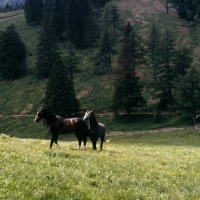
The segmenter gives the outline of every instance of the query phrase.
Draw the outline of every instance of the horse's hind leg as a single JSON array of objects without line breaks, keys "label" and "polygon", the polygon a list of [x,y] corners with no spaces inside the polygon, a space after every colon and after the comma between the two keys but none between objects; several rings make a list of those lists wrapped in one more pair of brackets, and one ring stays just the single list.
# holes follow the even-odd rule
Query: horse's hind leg
[{"label": "horse's hind leg", "polygon": [[101,151],[103,147],[103,143],[105,139],[105,136],[102,136],[101,138],[100,149]]},{"label": "horse's hind leg", "polygon": [[60,150],[61,146],[57,143],[58,137],[58,135],[55,139],[55,143]]},{"label": "horse's hind leg", "polygon": [[78,138],[78,149],[82,148],[81,147],[81,138]]},{"label": "horse's hind leg", "polygon": [[55,140],[55,137],[53,133],[52,132],[52,136],[50,144],[50,149],[51,149],[53,144]]}]

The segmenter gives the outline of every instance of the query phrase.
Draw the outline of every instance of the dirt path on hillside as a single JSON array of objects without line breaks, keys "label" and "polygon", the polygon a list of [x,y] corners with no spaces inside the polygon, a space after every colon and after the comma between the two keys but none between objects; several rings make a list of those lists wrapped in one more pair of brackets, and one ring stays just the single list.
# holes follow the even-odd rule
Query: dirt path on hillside
[{"label": "dirt path on hillside", "polygon": [[0,22],[2,22],[10,19],[19,17],[24,15],[24,13],[19,13],[21,14],[15,14],[17,15],[10,16],[3,18],[0,19]]}]

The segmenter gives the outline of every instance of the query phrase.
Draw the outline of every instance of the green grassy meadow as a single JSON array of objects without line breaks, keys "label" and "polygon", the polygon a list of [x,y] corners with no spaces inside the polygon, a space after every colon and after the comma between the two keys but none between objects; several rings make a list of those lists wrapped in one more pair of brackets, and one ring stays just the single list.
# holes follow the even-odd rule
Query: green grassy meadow
[{"label": "green grassy meadow", "polygon": [[145,134],[139,133],[130,135],[110,137],[111,141],[105,144],[103,151],[93,151],[92,146],[89,140],[86,149],[77,150],[77,141],[72,139],[65,141],[60,139],[59,144],[63,147],[59,150],[55,145],[49,151],[49,140],[39,139],[23,139],[11,137],[3,134],[0,135],[0,199],[10,200],[21,199],[39,200],[43,199],[48,200],[52,199],[57,200],[77,199],[90,200],[96,199],[115,200],[153,199],[186,200],[198,200],[200,196],[200,174],[199,170],[200,162],[200,134],[192,129],[188,129],[183,131],[176,131],[160,132]]},{"label": "green grassy meadow", "polygon": [[[87,148],[78,150],[78,143],[73,134],[60,136],[58,141],[62,148],[58,149],[55,144],[50,151],[49,146],[51,137],[46,126],[42,122],[34,123],[34,117],[38,108],[42,106],[42,99],[44,95],[47,80],[38,80],[36,74],[35,61],[37,38],[41,26],[30,26],[26,24],[24,16],[20,15],[14,18],[7,18],[13,15],[22,13],[22,10],[17,13],[0,13],[0,32],[12,23],[16,25],[18,31],[27,47],[28,57],[27,62],[28,68],[26,76],[16,80],[0,80],[0,199],[5,200],[103,200],[190,200],[200,200],[200,134],[191,127],[193,122],[191,114],[179,111],[171,113],[163,113],[163,122],[159,124],[154,123],[155,107],[151,105],[145,110],[132,113],[132,121],[126,122],[124,112],[116,117],[109,109],[112,101],[113,87],[113,76],[93,76],[92,71],[93,63],[91,59],[96,49],[77,50],[76,55],[78,59],[78,69],[79,73],[75,73],[74,87],[81,106],[79,117],[83,117],[83,111],[87,109],[95,110],[98,121],[105,124],[107,132],[106,138],[112,140],[104,145],[103,151],[99,151],[99,142],[97,151],[92,151],[92,143],[88,139]],[[173,31],[177,39],[178,46],[186,46],[194,50],[194,64],[199,64],[199,36],[200,27],[189,27],[187,22],[178,18],[172,9],[168,16],[163,12],[162,1],[158,0],[125,1],[115,0],[111,2],[118,4],[122,20],[129,19],[142,37],[146,39],[153,21],[161,30],[168,28]],[[120,46],[121,35],[119,33],[118,38],[119,45],[115,47],[116,53],[112,56],[113,67],[116,67],[116,60]],[[163,129],[164,127],[180,127],[187,126],[186,130]],[[148,90],[144,94],[148,101]],[[62,50],[65,44],[59,44]]]}]

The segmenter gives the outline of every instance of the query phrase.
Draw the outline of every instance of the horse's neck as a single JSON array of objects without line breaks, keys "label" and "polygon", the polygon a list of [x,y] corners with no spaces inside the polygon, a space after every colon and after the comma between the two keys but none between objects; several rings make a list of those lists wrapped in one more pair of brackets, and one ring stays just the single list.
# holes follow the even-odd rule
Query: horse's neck
[{"label": "horse's neck", "polygon": [[98,125],[98,124],[97,120],[93,117],[92,116],[89,120],[90,124],[90,128],[92,129],[94,127]]},{"label": "horse's neck", "polygon": [[53,124],[54,122],[55,124],[56,119],[56,115],[52,113],[49,113],[48,116],[45,117],[47,121],[47,122],[49,125],[49,126]]}]

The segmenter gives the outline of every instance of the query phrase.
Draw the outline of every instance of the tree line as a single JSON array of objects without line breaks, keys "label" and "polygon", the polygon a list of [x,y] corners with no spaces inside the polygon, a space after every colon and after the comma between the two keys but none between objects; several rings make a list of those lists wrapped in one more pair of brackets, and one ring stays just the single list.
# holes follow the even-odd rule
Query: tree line
[{"label": "tree line", "polygon": [[[111,110],[116,113],[122,111],[126,111],[127,119],[130,119],[130,114],[133,110],[146,107],[147,102],[143,95],[143,90],[148,91],[150,96],[158,100],[156,110],[171,110],[182,109],[192,111],[195,118],[198,105],[200,82],[198,79],[199,72],[195,66],[192,66],[192,52],[187,48],[178,49],[174,35],[168,30],[162,32],[153,24],[146,42],[141,38],[130,23],[126,23],[123,32],[119,54],[116,62],[118,66],[113,69],[111,57],[114,53],[116,36],[120,31],[120,17],[115,6],[105,1],[84,1],[84,4],[78,1],[39,1],[26,0],[25,3],[26,11],[29,2],[40,4],[40,8],[41,15],[37,14],[34,19],[26,16],[26,22],[33,25],[41,23],[41,28],[38,40],[36,60],[36,66],[38,74],[38,78],[48,78],[45,96],[42,103],[48,108],[61,115],[70,115],[78,111],[80,104],[77,99],[74,90],[73,79],[76,67],[76,48],[96,47],[98,50],[92,59],[95,60],[93,70],[93,75],[106,74],[112,74],[114,78],[114,92]],[[26,47],[21,40],[20,36],[13,24],[4,31],[0,31],[0,71],[1,77],[8,79],[14,79],[20,77],[26,70]],[[72,21],[71,14],[63,16],[62,9],[58,12],[63,17],[56,16],[56,12],[52,11],[62,7],[64,9],[68,9],[67,13],[72,13],[77,12],[77,18]],[[87,18],[94,15],[98,19],[98,23],[90,29],[87,23]],[[66,47],[62,55],[59,49],[58,44],[61,40],[66,42]],[[86,27],[95,32],[94,37],[83,34]],[[68,27],[69,34],[66,29],[67,25],[67,19],[78,26],[74,26]],[[137,73],[139,71],[146,71],[142,74],[146,78],[141,81]],[[84,8],[81,12],[84,18],[80,19],[78,13],[80,8]],[[97,22],[94,18],[90,17],[91,25],[93,20]],[[74,3],[80,3],[77,9]],[[31,11],[35,9],[28,7]],[[89,7],[94,11],[89,11]],[[81,20],[77,25],[77,20]],[[85,41],[91,41],[86,44]],[[35,15],[39,10],[35,11]],[[62,105],[65,105],[64,110]]]},{"label": "tree line", "polygon": [[181,18],[192,21],[196,20],[195,19],[195,17],[199,17],[200,11],[200,5],[199,0],[167,0],[168,3],[171,3],[172,7],[175,8],[176,11],[178,16]]}]

